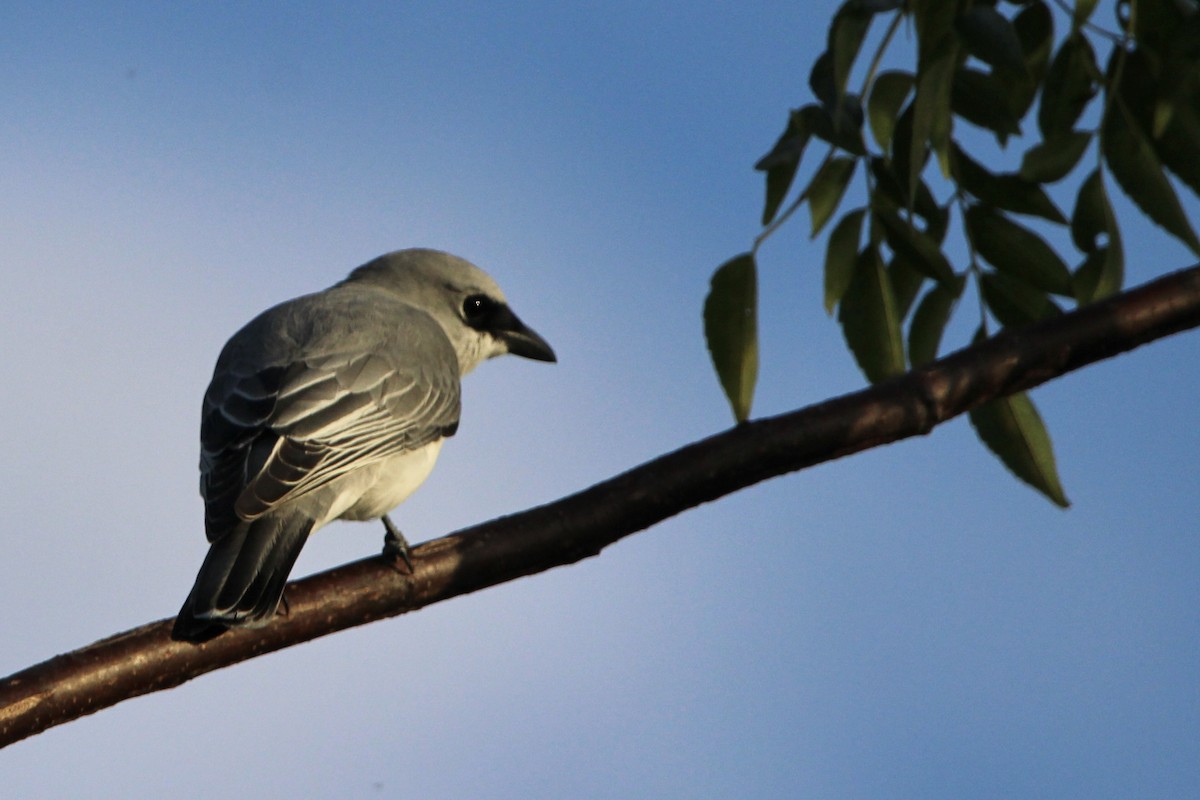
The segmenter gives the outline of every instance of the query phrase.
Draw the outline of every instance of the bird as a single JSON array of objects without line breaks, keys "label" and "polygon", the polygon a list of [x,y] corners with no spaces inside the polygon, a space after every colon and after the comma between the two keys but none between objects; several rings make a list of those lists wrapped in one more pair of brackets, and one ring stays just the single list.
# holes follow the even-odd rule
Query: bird
[{"label": "bird", "polygon": [[172,629],[172,639],[202,643],[232,628],[266,626],[276,614],[291,570],[308,536],[332,520],[382,520],[385,530],[383,554],[411,568],[407,540],[387,515],[428,477],[445,440],[456,433],[461,415],[460,379],[485,360],[508,353],[543,362],[557,361],[550,344],[515,315],[494,279],[469,261],[439,250],[418,248],[390,252],[358,267],[330,288],[289,300],[264,311],[235,333],[223,347],[203,399],[200,435],[200,487],[209,549]]}]

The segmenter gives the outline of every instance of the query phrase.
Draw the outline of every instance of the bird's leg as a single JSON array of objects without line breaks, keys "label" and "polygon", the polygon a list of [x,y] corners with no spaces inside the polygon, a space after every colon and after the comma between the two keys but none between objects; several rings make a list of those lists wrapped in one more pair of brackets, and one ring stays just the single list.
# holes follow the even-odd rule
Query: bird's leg
[{"label": "bird's leg", "polygon": [[409,552],[409,544],[403,535],[386,514],[381,518],[386,530],[383,549],[383,555],[397,563],[402,560],[406,566],[409,574],[413,573],[413,568]]}]

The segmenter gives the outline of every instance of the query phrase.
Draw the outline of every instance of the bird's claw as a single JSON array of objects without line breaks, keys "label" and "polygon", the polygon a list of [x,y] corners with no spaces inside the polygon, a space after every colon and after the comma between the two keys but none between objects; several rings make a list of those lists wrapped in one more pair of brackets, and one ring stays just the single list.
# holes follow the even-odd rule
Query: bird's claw
[{"label": "bird's claw", "polygon": [[382,517],[386,531],[382,553],[384,557],[392,561],[398,569],[401,561],[406,567],[406,573],[412,575],[413,569],[409,545],[405,537],[386,515]]}]

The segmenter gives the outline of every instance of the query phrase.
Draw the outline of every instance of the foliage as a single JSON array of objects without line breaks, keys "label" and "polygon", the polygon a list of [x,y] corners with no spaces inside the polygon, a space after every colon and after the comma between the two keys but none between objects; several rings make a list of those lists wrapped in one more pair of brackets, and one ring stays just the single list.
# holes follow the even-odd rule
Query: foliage
[{"label": "foliage", "polygon": [[[864,180],[866,202],[842,215],[830,228],[824,264],[824,306],[837,316],[850,350],[869,381],[878,382],[934,360],[942,349],[943,333],[969,286],[978,297],[977,338],[986,338],[992,326],[1018,328],[1118,292],[1124,280],[1124,247],[1108,192],[1114,183],[1156,224],[1200,255],[1200,244],[1174,186],[1200,195],[1200,4],[1195,0],[1118,0],[1112,32],[1092,22],[1097,0],[926,0],[844,0],[830,24],[826,49],[813,64],[808,82],[816,101],[790,112],[783,134],[755,166],[767,179],[761,231],[750,250],[719,268],[705,305],[705,331],[719,376],[739,423],[748,417],[757,363],[755,274],[757,248],[802,205],[809,205],[813,238],[832,221],[855,175]],[[970,418],[983,443],[1016,475],[1065,507],[1047,429],[1030,399],[1023,393],[977,408]],[[994,172],[967,150],[959,133],[963,122],[990,133],[1000,147],[1024,146],[1020,168]],[[898,29],[915,31],[915,69],[881,69]],[[819,141],[826,146],[806,185],[785,207],[809,145]],[[1070,214],[1062,212],[1045,188],[1072,175],[1080,183]],[[964,242],[968,263],[956,269],[945,253],[952,228]],[[1062,230],[1078,252],[1062,255],[1039,231]],[[868,64],[859,61],[873,24],[884,28]],[[860,91],[848,89],[855,71],[863,75]]]}]

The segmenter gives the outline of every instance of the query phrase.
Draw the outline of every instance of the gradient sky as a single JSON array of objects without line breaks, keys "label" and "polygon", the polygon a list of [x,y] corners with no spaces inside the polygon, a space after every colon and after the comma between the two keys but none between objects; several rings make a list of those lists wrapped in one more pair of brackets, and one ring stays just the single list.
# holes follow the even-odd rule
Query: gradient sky
[{"label": "gradient sky", "polygon": [[[398,4],[213,3],[7,4],[0,10],[0,364],[6,377],[0,397],[3,674],[176,611],[205,552],[196,468],[200,399],[224,339],[265,306],[334,283],[353,267],[387,250],[418,245],[452,249],[493,273],[522,317],[555,344],[559,365],[504,359],[483,366],[465,382],[464,419],[429,482],[393,516],[414,541],[550,501],[731,423],[704,349],[699,314],[711,271],[756,235],[763,187],[749,166],[773,144],[789,107],[808,101],[807,77],[835,3],[812,3]],[[671,520],[578,564],[258,659],[51,730],[0,752],[5,797],[836,798],[1179,798],[1200,796],[1200,578],[1196,469],[1200,432],[1190,408],[1200,393],[1200,336],[1190,332],[1072,375],[1033,393],[1052,432],[1071,509],[1064,512],[1009,476],[958,420],[926,436],[769,482]],[[762,365],[754,415],[779,413],[862,387],[864,381],[820,304],[823,245],[799,218],[761,251]],[[300,576],[378,551],[379,525],[336,523],[310,542],[294,573]],[[1123,208],[1131,285],[1193,261],[1160,231],[1129,216]],[[975,321],[965,308],[951,344],[964,344]]]}]

